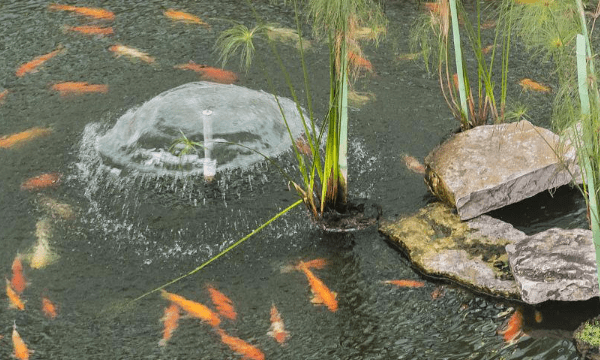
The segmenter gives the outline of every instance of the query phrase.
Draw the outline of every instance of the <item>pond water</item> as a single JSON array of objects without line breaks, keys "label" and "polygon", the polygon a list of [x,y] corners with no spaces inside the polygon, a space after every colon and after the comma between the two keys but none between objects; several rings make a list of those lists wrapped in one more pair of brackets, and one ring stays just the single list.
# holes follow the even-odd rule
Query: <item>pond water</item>
[{"label": "pond water", "polygon": [[[31,252],[40,237],[44,237],[57,255],[52,263],[40,269],[24,268],[28,286],[24,291],[25,312],[7,308],[5,296],[0,311],[0,359],[12,354],[11,333],[14,322],[35,359],[180,359],[194,357],[205,359],[238,359],[210,326],[196,319],[183,319],[167,345],[161,348],[163,310],[169,304],[156,292],[126,307],[127,302],[193,269],[256,228],[297,199],[276,168],[263,162],[218,173],[214,181],[206,184],[201,175],[184,176],[117,171],[95,150],[95,140],[115,125],[120,117],[165,91],[201,79],[195,72],[173,68],[189,62],[220,67],[213,46],[218,35],[235,20],[252,27],[255,23],[252,13],[240,0],[202,1],[90,1],[76,5],[105,8],[116,13],[112,22],[90,21],[66,11],[49,11],[47,1],[3,0],[0,6],[0,50],[0,87],[9,91],[0,107],[0,134],[14,134],[34,127],[51,128],[52,133],[11,149],[0,148],[0,268],[9,279],[14,256]],[[213,286],[231,298],[239,317],[235,321],[223,320],[221,329],[261,349],[271,359],[577,359],[569,333],[581,319],[563,321],[594,312],[594,303],[578,304],[578,311],[551,303],[540,309],[545,321],[533,322],[534,308],[523,307],[528,337],[509,345],[495,331],[507,318],[499,315],[517,304],[490,298],[432,278],[422,288],[398,288],[381,282],[393,279],[421,279],[402,255],[387,244],[375,227],[352,233],[324,233],[311,223],[305,209],[299,206],[232,251],[200,271],[166,288],[170,292],[212,306],[206,286]],[[358,81],[355,88],[375,94],[374,101],[350,110],[349,180],[352,199],[378,205],[386,219],[410,214],[433,200],[420,177],[405,168],[401,155],[405,153],[421,159],[457,127],[439,91],[436,79],[427,75],[420,64],[396,60],[399,53],[409,53],[407,34],[420,9],[413,1],[385,1],[390,34],[378,47],[364,47],[375,71]],[[545,194],[493,214],[530,233],[553,226],[582,227],[586,224],[584,204],[576,190],[560,189],[553,198]],[[521,93],[516,82],[526,75],[551,84],[541,66],[530,67],[526,55],[519,55],[509,79],[513,96],[531,105],[535,123],[548,125],[550,95]],[[327,258],[327,266],[313,272],[338,295],[339,309],[334,313],[311,303],[308,283],[301,271],[281,272],[290,265],[316,258]],[[321,118],[327,104],[328,58],[326,46],[314,44],[307,55],[315,113]],[[109,85],[108,93],[62,96],[50,87],[65,80]],[[261,17],[282,27],[294,27],[292,9],[259,1],[254,3]],[[275,303],[291,336],[284,347],[268,336],[270,308]],[[19,189],[26,179],[46,173],[61,173],[60,185],[37,192]],[[247,73],[239,73],[238,86],[271,92],[257,61]],[[116,56],[108,49],[117,43],[139,49],[155,59],[152,64]],[[210,27],[173,22],[162,14],[168,7],[199,15]],[[46,62],[37,72],[14,76],[19,65],[59,48],[66,50]],[[298,59],[293,46],[280,45],[294,84],[302,85]],[[83,35],[65,28],[89,24],[113,27],[115,34],[103,37]],[[43,296],[52,300],[59,309],[56,319],[47,319],[41,310]],[[63,219],[47,205],[68,204],[75,216]],[[281,75],[272,72],[277,94],[289,97]],[[263,44],[256,49],[270,71],[274,61]],[[295,171],[288,152],[278,160],[285,171]],[[432,292],[444,294],[434,299]]]}]

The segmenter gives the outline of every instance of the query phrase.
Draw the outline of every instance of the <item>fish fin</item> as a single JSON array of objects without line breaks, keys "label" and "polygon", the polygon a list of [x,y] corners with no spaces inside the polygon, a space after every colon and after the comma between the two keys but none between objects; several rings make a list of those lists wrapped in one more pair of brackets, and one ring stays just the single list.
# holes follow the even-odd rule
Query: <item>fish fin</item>
[{"label": "fish fin", "polygon": [[324,303],[324,301],[320,295],[314,292],[313,291],[313,296],[311,300],[311,303],[321,305],[325,304]]}]

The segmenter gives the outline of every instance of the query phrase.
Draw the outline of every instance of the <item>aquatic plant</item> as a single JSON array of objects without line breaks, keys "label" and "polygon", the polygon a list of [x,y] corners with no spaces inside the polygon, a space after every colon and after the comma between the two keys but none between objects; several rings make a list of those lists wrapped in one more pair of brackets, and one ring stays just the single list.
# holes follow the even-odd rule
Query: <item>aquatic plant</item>
[{"label": "aquatic plant", "polygon": [[[504,121],[505,116],[508,64],[513,16],[508,10],[512,6],[512,2],[501,3],[498,9],[498,23],[495,27],[494,43],[485,47],[482,41],[481,31],[487,23],[482,22],[482,11],[480,1],[476,2],[477,19],[474,26],[461,4],[455,0],[437,0],[436,2],[424,3],[429,12],[419,18],[410,35],[412,48],[419,48],[429,73],[431,64],[437,69],[440,86],[444,97],[455,118],[459,120],[463,130],[476,126],[487,124],[489,120],[495,123]],[[467,39],[477,63],[477,93],[473,92],[465,61],[459,28],[459,20],[464,27]],[[496,53],[500,40],[502,45],[500,90],[498,95],[497,85],[493,78]],[[454,52],[456,73],[451,69],[450,50]],[[453,48],[450,48],[450,30],[452,26]],[[490,59],[486,60],[487,51],[491,51]],[[433,62],[430,58],[435,55]]]},{"label": "aquatic plant", "polygon": [[[288,72],[272,39],[273,26],[264,23],[255,12],[258,25],[251,29],[242,24],[238,24],[223,32],[219,37],[216,45],[220,52],[223,65],[232,57],[240,52],[240,65],[247,70],[251,64],[255,51],[254,40],[260,37],[268,41],[270,49],[301,116],[305,133],[306,142],[310,150],[303,154],[296,141],[289,132],[301,177],[303,182],[291,182],[313,216],[318,220],[327,209],[343,209],[347,202],[347,140],[349,83],[358,75],[360,67],[365,67],[365,61],[358,40],[368,38],[376,41],[383,31],[385,23],[381,9],[370,0],[307,0],[306,5],[308,16],[312,23],[314,32],[317,37],[326,39],[329,47],[329,64],[330,72],[329,107],[322,130],[318,130],[313,112],[307,70],[304,57],[304,44],[299,17],[298,1],[283,1],[292,5],[296,14],[297,40],[304,77],[304,90],[307,95],[308,118],[305,117]],[[259,55],[258,60],[271,89],[275,92],[270,75]],[[327,133],[323,161],[319,151],[325,128]],[[282,112],[283,121],[287,124],[287,120]]]}]

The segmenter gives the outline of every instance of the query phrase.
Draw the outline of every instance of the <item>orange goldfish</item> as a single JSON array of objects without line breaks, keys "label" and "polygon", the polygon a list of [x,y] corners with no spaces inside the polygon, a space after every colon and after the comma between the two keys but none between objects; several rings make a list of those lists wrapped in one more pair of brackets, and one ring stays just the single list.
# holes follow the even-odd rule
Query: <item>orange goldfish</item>
[{"label": "orange goldfish", "polygon": [[541,323],[543,321],[543,317],[541,312],[539,310],[535,310],[534,316],[536,323]]},{"label": "orange goldfish", "polygon": [[296,138],[295,143],[296,147],[300,153],[309,156],[313,155],[312,154],[312,150],[311,152],[310,146],[304,134],[303,134]]},{"label": "orange goldfish", "polygon": [[17,69],[15,73],[17,77],[21,77],[28,73],[37,71],[36,69],[44,63],[59,54],[65,51],[60,45],[59,48],[51,52],[44,55],[39,56],[28,62],[22,65]]},{"label": "orange goldfish", "polygon": [[19,334],[16,329],[16,323],[14,323],[13,326],[12,338],[14,351],[14,358],[21,360],[25,360],[29,359],[29,354],[34,352],[31,350],[29,350]]},{"label": "orange goldfish", "polygon": [[215,68],[206,66],[206,65],[197,64],[191,60],[186,64],[174,65],[175,69],[187,70],[191,70],[201,74],[204,79],[213,81],[225,84],[230,84],[238,80],[237,75],[233,72],[222,69]]},{"label": "orange goldfish", "polygon": [[160,320],[164,323],[163,338],[159,342],[159,346],[166,346],[167,342],[172,336],[173,332],[177,329],[178,325],[178,321],[180,317],[180,308],[175,303],[171,303],[171,305],[165,308],[163,318]]},{"label": "orange goldfish", "polygon": [[362,69],[366,70],[370,72],[373,72],[373,67],[370,61],[361,56],[360,55],[350,51],[349,53],[348,51],[348,59],[350,64],[352,68]]},{"label": "orange goldfish", "polygon": [[505,329],[497,331],[499,332],[497,333],[503,335],[504,342],[511,342],[515,340],[522,334],[523,320],[523,316],[520,310],[516,310],[508,321]]},{"label": "orange goldfish", "polygon": [[20,256],[16,256],[12,264],[12,271],[11,286],[19,295],[23,292],[27,284],[23,275],[23,266],[21,261]]},{"label": "orange goldfish", "polygon": [[76,13],[76,14],[91,17],[96,19],[107,20],[114,20],[115,16],[113,12],[100,8],[93,8],[72,6],[68,5],[56,4],[50,4],[49,7],[50,10],[68,11]]},{"label": "orange goldfish", "polygon": [[216,314],[207,307],[200,303],[185,299],[184,297],[161,290],[161,293],[163,297],[177,305],[192,316],[200,319],[210,324],[211,326],[216,327],[220,324],[220,319],[217,314]]},{"label": "orange goldfish", "polygon": [[232,301],[225,295],[211,286],[208,286],[208,290],[210,294],[211,299],[217,310],[220,315],[227,318],[231,320],[235,320],[237,316],[235,309],[234,309]]},{"label": "orange goldfish", "polygon": [[406,280],[402,279],[404,280],[389,280],[383,281],[383,283],[397,285],[395,286],[403,287],[407,287],[414,288],[421,287],[425,286],[425,283],[421,281],[411,280]]},{"label": "orange goldfish", "polygon": [[459,89],[459,85],[458,74],[456,73],[455,72],[452,76],[453,86],[454,84],[454,88],[457,92]]},{"label": "orange goldfish", "polygon": [[285,330],[283,321],[274,303],[270,311],[270,317],[271,325],[269,330],[267,334],[275,339],[278,343],[282,344],[286,341],[290,334]]},{"label": "orange goldfish", "polygon": [[414,157],[406,154],[404,155],[403,156],[403,160],[405,164],[406,167],[413,172],[419,174],[424,175],[426,171],[426,170],[425,166],[421,163]]},{"label": "orange goldfish", "polygon": [[131,59],[139,59],[147,63],[154,63],[155,59],[149,56],[148,54],[134,48],[118,44],[110,47],[109,50],[115,53],[118,57],[125,56]]},{"label": "orange goldfish", "polygon": [[71,26],[68,26],[64,27],[65,32],[66,31],[71,31],[76,32],[87,35],[96,35],[100,36],[111,35],[114,33],[112,27],[85,26],[77,26],[73,27]]},{"label": "orange goldfish", "polygon": [[217,331],[221,337],[222,342],[227,345],[235,352],[241,355],[246,359],[257,360],[264,360],[265,356],[262,351],[250,344],[238,338],[228,335],[221,329],[217,329]]},{"label": "orange goldfish", "polygon": [[481,50],[482,54],[487,55],[494,47],[494,45],[489,45],[487,46],[482,49]]},{"label": "orange goldfish", "polygon": [[8,95],[9,91],[10,90],[6,89],[1,92],[0,93],[0,104],[4,102],[4,98]]},{"label": "orange goldfish", "polygon": [[434,300],[440,298],[444,296],[444,287],[442,286],[438,286],[432,291],[431,296],[432,300]]},{"label": "orange goldfish", "polygon": [[519,83],[522,87],[525,90],[529,90],[548,93],[552,91],[550,87],[543,85],[532,80],[528,78],[524,78],[519,81]]},{"label": "orange goldfish", "polygon": [[0,138],[0,148],[10,148],[14,146],[22,144],[24,142],[32,139],[50,134],[53,130],[46,128],[39,128],[35,127],[25,131]]},{"label": "orange goldfish", "polygon": [[20,310],[24,310],[25,306],[22,300],[20,299],[18,294],[12,288],[9,281],[6,278],[6,292],[10,303],[9,306],[11,308],[16,308]]},{"label": "orange goldfish", "polygon": [[100,84],[89,84],[86,82],[63,82],[55,84],[51,87],[53,91],[54,90],[59,92],[61,96],[86,94],[89,93],[107,93],[109,88],[108,85]]},{"label": "orange goldfish", "polygon": [[57,310],[55,305],[47,298],[46,297],[42,297],[42,310],[45,315],[49,318],[52,319],[56,318],[57,314]]},{"label": "orange goldfish", "polygon": [[26,181],[21,184],[21,190],[37,190],[46,188],[50,187],[54,187],[58,186],[60,182],[61,174],[57,173],[46,173],[41,175],[27,179]]},{"label": "orange goldfish", "polygon": [[208,28],[210,28],[210,25],[203,21],[198,17],[194,15],[185,12],[179,11],[173,9],[169,9],[163,12],[165,16],[172,20],[176,21],[180,21],[182,22],[198,24]]},{"label": "orange goldfish", "polygon": [[304,262],[300,261],[300,262],[297,268],[302,271],[303,271],[307,278],[312,291],[314,295],[313,299],[310,301],[316,304],[322,304],[326,305],[329,310],[333,312],[337,311],[338,305],[336,298],[336,293],[331,291],[324,283],[311,272]]}]

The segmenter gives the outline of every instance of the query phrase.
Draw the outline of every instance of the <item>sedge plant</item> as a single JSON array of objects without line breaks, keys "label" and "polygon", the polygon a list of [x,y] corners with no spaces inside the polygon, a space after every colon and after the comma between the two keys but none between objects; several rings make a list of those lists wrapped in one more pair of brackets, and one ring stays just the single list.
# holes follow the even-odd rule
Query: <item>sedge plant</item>
[{"label": "sedge plant", "polygon": [[[300,106],[300,101],[285,65],[270,34],[273,27],[264,23],[256,13],[257,26],[250,29],[241,24],[236,25],[222,33],[217,42],[223,64],[239,53],[243,68],[247,71],[251,63],[255,48],[254,41],[260,38],[267,41],[272,54],[283,77],[293,100],[296,104],[301,118],[308,150],[303,152],[289,130],[289,133],[302,181],[292,184],[315,219],[321,219],[324,213],[330,209],[342,210],[347,202],[348,191],[347,166],[348,93],[349,84],[354,78],[365,61],[358,40],[369,33],[372,40],[377,40],[385,24],[381,9],[372,0],[305,0],[305,8],[316,36],[326,40],[329,48],[329,63],[330,79],[328,111],[321,129],[317,127],[311,99],[307,68],[304,53],[304,43],[299,16],[298,1],[285,1],[295,9],[298,39],[297,44],[303,76],[308,113],[306,117]],[[276,93],[271,78],[261,57],[256,57],[273,93]],[[320,150],[323,137],[325,138],[324,157],[322,160]],[[281,112],[283,120],[287,127],[285,115]]]},{"label": "sedge plant", "polygon": [[[513,19],[509,9],[513,3],[500,4],[493,44],[485,47],[482,38],[482,29],[490,25],[490,20],[483,22],[482,16],[483,10],[479,1],[476,2],[476,24],[472,23],[459,0],[436,0],[438,1],[424,3],[429,13],[419,17],[417,24],[411,34],[411,48],[419,48],[429,72],[430,64],[437,68],[439,84],[443,95],[454,117],[460,121],[461,129],[466,130],[475,126],[487,124],[488,122],[499,123],[505,120],[507,80],[511,34]],[[467,48],[471,50],[476,62],[476,81],[470,81],[465,54]],[[494,76],[498,47],[501,48],[501,74],[499,88]],[[465,37],[469,46],[463,48],[462,43]],[[465,30],[462,38],[460,30],[461,25]],[[470,84],[477,84],[475,92]],[[491,53],[488,61],[486,56],[487,52]],[[450,41],[450,32],[452,32],[452,45]],[[452,69],[454,64],[456,72]],[[454,58],[452,63],[452,53]]]},{"label": "sedge plant", "polygon": [[[600,94],[598,88],[597,75],[594,65],[595,54],[590,44],[590,35],[593,30],[599,12],[587,13],[581,0],[560,1],[556,0],[532,1],[522,1],[511,9],[515,20],[514,31],[523,41],[527,48],[533,52],[535,56],[551,60],[555,68],[555,75],[558,81],[558,89],[554,99],[552,120],[555,127],[564,134],[566,144],[575,148],[579,165],[582,172],[582,185],[575,184],[583,193],[588,209],[588,218],[593,235],[593,240],[596,250],[596,262],[598,274],[600,275],[600,218],[598,206],[600,199],[600,139],[598,135],[600,131]],[[592,30],[588,33],[586,13],[592,18]]]}]

